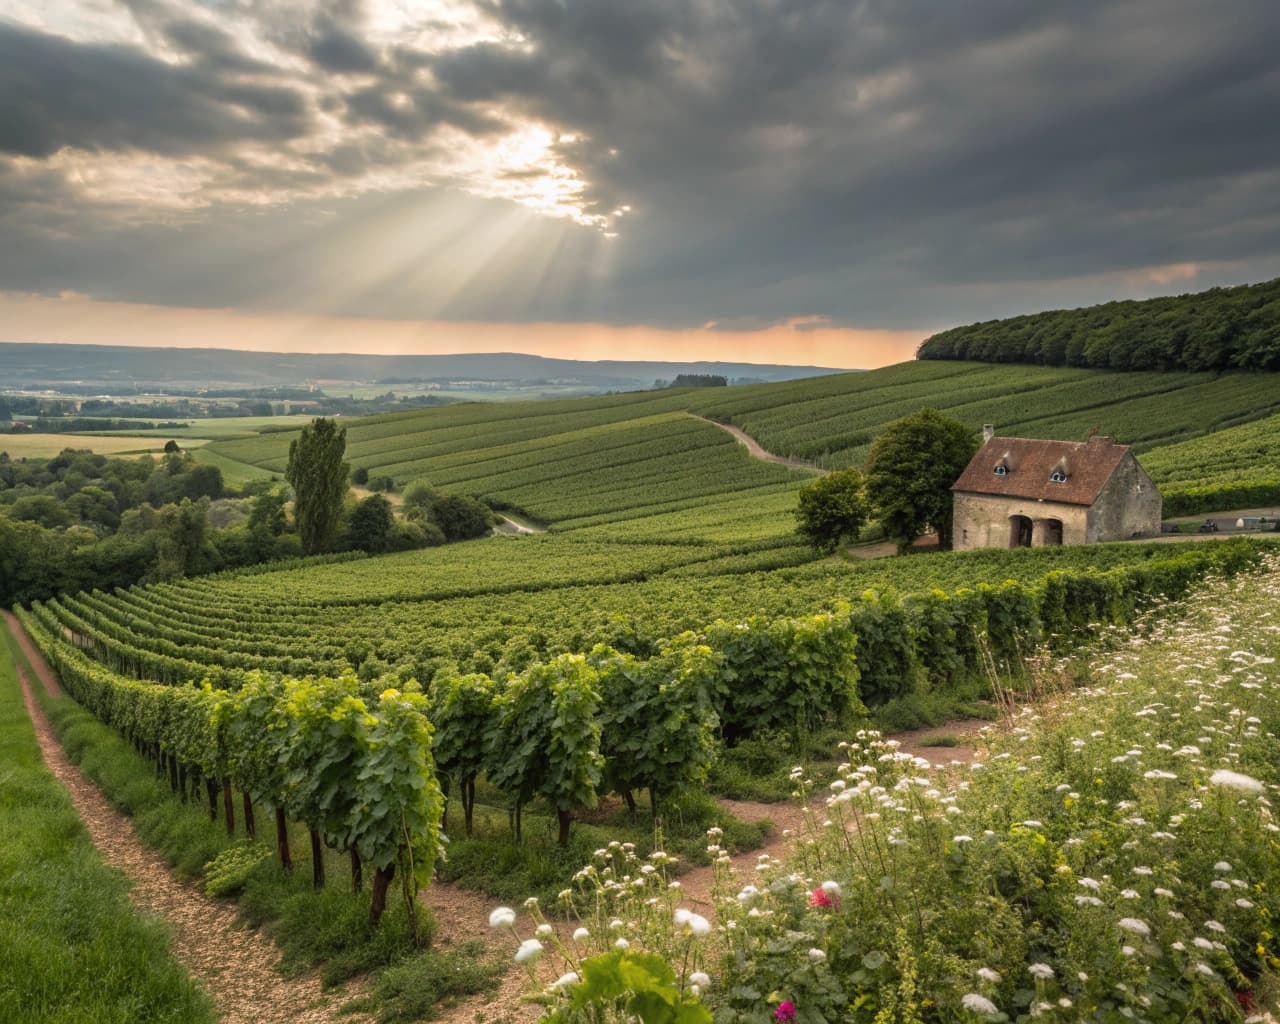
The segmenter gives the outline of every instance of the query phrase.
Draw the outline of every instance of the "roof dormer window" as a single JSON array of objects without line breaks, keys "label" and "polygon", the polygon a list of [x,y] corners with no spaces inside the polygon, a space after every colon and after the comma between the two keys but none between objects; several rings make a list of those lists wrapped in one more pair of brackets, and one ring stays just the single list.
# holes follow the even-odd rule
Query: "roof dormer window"
[{"label": "roof dormer window", "polygon": [[1065,483],[1067,479],[1066,473],[1060,469],[1056,469],[1051,472],[1048,478],[1050,482],[1059,483]]},{"label": "roof dormer window", "polygon": [[1009,469],[1007,465],[1003,463],[999,463],[994,469],[995,476],[1004,477],[1008,475]]}]

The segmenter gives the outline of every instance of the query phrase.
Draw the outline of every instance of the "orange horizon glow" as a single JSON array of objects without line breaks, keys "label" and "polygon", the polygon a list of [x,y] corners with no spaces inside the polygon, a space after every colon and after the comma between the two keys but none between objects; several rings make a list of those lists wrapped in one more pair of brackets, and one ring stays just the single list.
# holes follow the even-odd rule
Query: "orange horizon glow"
[{"label": "orange horizon glow", "polygon": [[866,329],[823,326],[817,318],[808,317],[755,330],[621,326],[596,323],[515,323],[389,320],[318,316],[298,313],[174,307],[102,301],[71,293],[56,297],[0,292],[0,342],[50,343],[178,348],[208,348],[305,354],[431,355],[510,352],[564,359],[686,362],[709,361],[830,367],[836,369],[869,369],[913,359],[919,343],[933,331]]}]

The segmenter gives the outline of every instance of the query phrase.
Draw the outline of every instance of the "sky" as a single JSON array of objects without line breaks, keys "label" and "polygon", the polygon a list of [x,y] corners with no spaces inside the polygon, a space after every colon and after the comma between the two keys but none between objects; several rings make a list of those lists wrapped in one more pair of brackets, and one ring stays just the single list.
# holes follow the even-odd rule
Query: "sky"
[{"label": "sky", "polygon": [[909,359],[921,339],[942,327],[1025,312],[1264,280],[1280,274],[1280,6],[1272,0],[1080,0],[1030,3],[1020,0],[307,0],[0,0],[0,340],[217,346],[292,351],[422,352],[517,351],[572,358],[707,359],[866,367]]}]

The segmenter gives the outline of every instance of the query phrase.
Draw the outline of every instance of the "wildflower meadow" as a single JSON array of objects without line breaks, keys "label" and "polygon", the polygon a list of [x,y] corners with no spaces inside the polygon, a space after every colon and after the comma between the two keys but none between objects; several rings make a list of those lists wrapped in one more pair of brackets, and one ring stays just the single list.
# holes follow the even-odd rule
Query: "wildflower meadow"
[{"label": "wildflower meadow", "polygon": [[[1280,830],[1271,808],[1280,780],[1280,559],[1270,556],[1260,572],[1209,583],[1185,601],[1154,609],[1132,629],[1103,634],[1095,646],[1062,663],[1037,662],[1042,685],[1009,681],[1005,719],[987,729],[975,763],[929,763],[868,730],[849,737],[836,780],[817,790],[800,767],[792,774],[807,823],[782,859],[763,855],[748,878],[735,871],[714,830],[707,837],[717,875],[710,906],[685,903],[672,858],[661,851],[642,861],[622,843],[601,850],[559,900],[573,933],[551,926],[533,905],[537,934],[515,935],[522,964],[545,958],[561,968],[553,985],[531,968],[531,990],[553,1020],[750,1024],[862,1022],[1095,1021],[1268,1021],[1277,1001]],[[515,931],[515,915],[500,907],[491,923]]]}]

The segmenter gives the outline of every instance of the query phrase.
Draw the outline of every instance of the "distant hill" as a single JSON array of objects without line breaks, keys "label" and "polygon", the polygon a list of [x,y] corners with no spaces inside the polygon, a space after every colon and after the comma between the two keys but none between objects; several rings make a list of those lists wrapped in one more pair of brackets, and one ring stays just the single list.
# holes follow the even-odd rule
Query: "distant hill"
[{"label": "distant hill", "polygon": [[917,352],[920,359],[958,360],[1131,370],[1280,370],[1280,278],[1268,282],[1145,300],[1117,301],[1074,310],[1057,310],[959,327],[931,336]]},{"label": "distant hill", "polygon": [[0,380],[13,387],[76,384],[147,390],[149,386],[179,387],[244,386],[330,382],[396,385],[431,381],[548,382],[580,385],[602,391],[653,387],[656,380],[671,380],[681,374],[718,375],[732,380],[783,381],[836,372],[830,368],[718,362],[580,361],[511,353],[432,355],[301,354],[202,349],[15,343],[0,344]]}]

